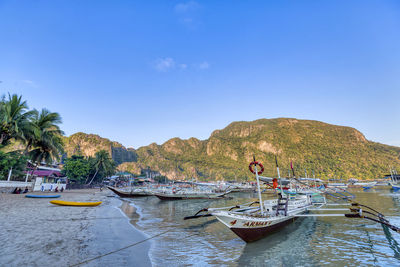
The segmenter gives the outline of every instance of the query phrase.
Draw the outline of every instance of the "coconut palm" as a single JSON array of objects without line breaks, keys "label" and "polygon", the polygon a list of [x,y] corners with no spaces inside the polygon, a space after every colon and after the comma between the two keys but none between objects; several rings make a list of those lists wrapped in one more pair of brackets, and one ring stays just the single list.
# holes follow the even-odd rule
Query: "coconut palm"
[{"label": "coconut palm", "polygon": [[4,97],[0,102],[0,145],[6,145],[13,138],[17,140],[25,142],[26,140],[26,134],[31,126],[30,119],[34,113],[33,111],[27,111],[28,107],[26,101],[22,101],[22,96],[8,94],[8,101]]},{"label": "coconut palm", "polygon": [[33,114],[30,119],[31,125],[27,130],[25,134],[26,143],[25,154],[27,154],[31,147],[40,141],[40,139],[44,137],[47,138],[54,135],[59,136],[63,135],[63,131],[61,131],[58,125],[62,123],[62,119],[58,113],[52,112],[46,109],[42,109],[40,113],[36,110],[31,111]]},{"label": "coconut palm", "polygon": [[33,162],[39,163],[43,162],[50,163],[55,160],[59,160],[60,156],[63,151],[63,145],[61,137],[63,133],[58,126],[61,122],[61,118],[59,114],[50,112],[46,109],[42,109],[40,113],[35,109],[31,118],[31,126],[26,137],[27,145],[25,150]]},{"label": "coconut palm", "polygon": [[103,150],[96,152],[94,160],[94,166],[96,171],[95,173],[88,184],[90,185],[92,183],[96,176],[99,172],[100,171],[105,175],[107,176],[112,175],[115,171],[116,167],[115,163],[110,157],[107,151]]}]

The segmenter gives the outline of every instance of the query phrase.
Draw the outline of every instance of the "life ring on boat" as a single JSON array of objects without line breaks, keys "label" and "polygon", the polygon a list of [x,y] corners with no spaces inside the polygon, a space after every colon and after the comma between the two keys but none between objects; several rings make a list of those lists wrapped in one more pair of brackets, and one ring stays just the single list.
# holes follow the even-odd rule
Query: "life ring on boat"
[{"label": "life ring on boat", "polygon": [[254,171],[252,166],[254,165],[258,165],[261,169],[256,173],[259,175],[261,175],[263,173],[264,169],[263,165],[259,162],[258,161],[254,161],[250,163],[249,166],[249,170],[254,174],[256,174],[255,169]]},{"label": "life ring on boat", "polygon": [[172,189],[172,193],[175,194],[176,192],[176,188],[174,186]]}]

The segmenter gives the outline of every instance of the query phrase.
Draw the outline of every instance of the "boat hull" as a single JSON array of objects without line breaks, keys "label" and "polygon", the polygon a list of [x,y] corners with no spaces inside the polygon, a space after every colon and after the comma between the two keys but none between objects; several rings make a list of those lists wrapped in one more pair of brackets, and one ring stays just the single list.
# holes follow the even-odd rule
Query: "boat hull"
[{"label": "boat hull", "polygon": [[235,227],[230,228],[236,235],[240,237],[243,241],[248,242],[253,242],[263,238],[273,233],[278,231],[285,226],[295,221],[297,217],[293,217],[291,218],[269,226],[257,228],[233,228]]},{"label": "boat hull", "polygon": [[307,212],[307,207],[299,207],[292,212],[288,211],[287,217],[282,214],[278,216],[274,215],[276,211],[275,210],[271,211],[271,215],[266,217],[245,215],[240,215],[236,212],[224,211],[216,211],[212,213],[218,220],[228,227],[245,242],[252,242],[260,239],[276,231],[290,223],[294,222],[297,218],[296,215],[301,214]]},{"label": "boat hull", "polygon": [[155,196],[161,200],[181,200],[184,198],[177,196],[170,196],[158,194],[155,194]]},{"label": "boat hull", "polygon": [[115,189],[111,187],[108,187],[108,189],[109,189],[120,197],[125,198],[132,198],[143,197],[150,196],[153,195],[145,192],[129,193],[122,192]]},{"label": "boat hull", "polygon": [[224,194],[222,195],[198,195],[180,194],[153,194],[161,200],[175,200],[194,199],[217,199],[224,198]]}]

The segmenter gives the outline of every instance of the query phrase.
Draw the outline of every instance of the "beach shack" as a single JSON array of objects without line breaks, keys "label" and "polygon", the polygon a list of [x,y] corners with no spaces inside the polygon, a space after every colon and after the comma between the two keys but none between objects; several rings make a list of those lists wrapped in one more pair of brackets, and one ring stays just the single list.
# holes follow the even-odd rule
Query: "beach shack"
[{"label": "beach shack", "polygon": [[26,174],[31,176],[32,184],[32,191],[53,191],[57,188],[59,190],[63,189],[64,190],[66,189],[67,181],[67,177],[63,176],[60,169],[56,167],[52,166],[51,167],[47,166],[38,166],[36,169],[30,166],[29,166]]}]

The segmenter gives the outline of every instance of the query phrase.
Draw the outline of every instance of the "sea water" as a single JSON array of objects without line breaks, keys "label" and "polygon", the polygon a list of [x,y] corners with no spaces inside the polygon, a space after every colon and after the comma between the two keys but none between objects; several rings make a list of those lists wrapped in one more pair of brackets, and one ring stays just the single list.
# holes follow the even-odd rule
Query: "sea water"
[{"label": "sea water", "polygon": [[[231,199],[209,200],[192,200],[162,201],[155,197],[148,197],[124,200],[121,208],[131,220],[132,225],[149,236],[160,235],[147,242],[151,242],[150,258],[154,266],[185,266],[189,265],[202,266],[216,265],[221,266],[367,266],[400,266],[400,234],[384,228],[379,224],[363,219],[339,217],[311,217],[301,218],[283,228],[279,231],[253,243],[246,243],[213,217],[208,217],[184,221],[183,217],[192,215],[200,209],[210,207],[223,207],[257,200],[257,195],[249,193],[233,193]],[[400,194],[393,193],[387,189],[375,189],[364,191],[359,189],[351,191],[356,195],[355,201],[374,208],[384,214],[391,223],[400,227]]]}]

